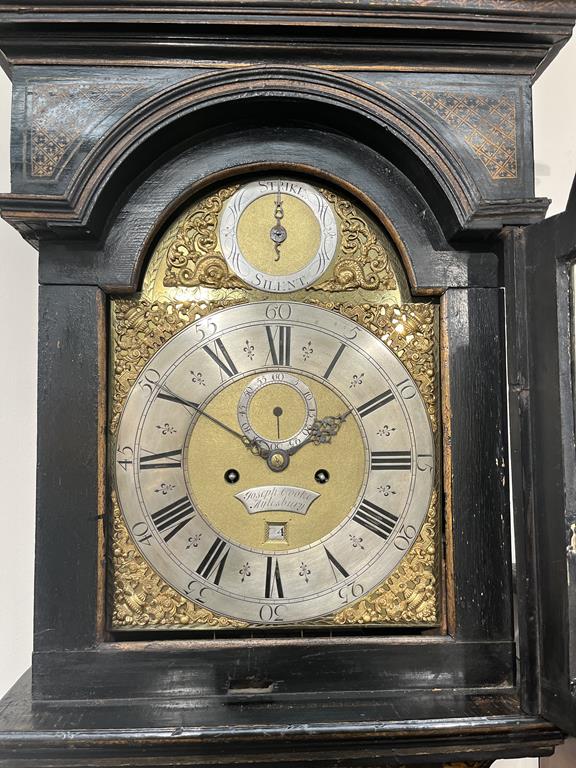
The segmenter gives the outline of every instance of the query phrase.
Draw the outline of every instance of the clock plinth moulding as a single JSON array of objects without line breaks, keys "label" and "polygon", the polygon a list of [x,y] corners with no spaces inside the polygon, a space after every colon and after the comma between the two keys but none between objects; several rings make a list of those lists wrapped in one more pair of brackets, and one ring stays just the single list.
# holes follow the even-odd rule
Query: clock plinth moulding
[{"label": "clock plinth moulding", "polygon": [[[0,766],[156,765],[327,765],[488,766],[497,758],[549,755],[573,727],[574,596],[566,576],[571,527],[573,418],[570,355],[558,338],[567,332],[575,233],[569,214],[541,223],[547,202],[534,197],[530,85],[572,33],[576,2],[381,0],[375,3],[211,3],[29,6],[5,0],[0,16],[1,58],[13,81],[12,192],[1,199],[3,216],[40,250],[38,481],[34,652],[32,669],[3,700],[0,728]],[[515,520],[516,580],[511,568],[510,489]]]}]

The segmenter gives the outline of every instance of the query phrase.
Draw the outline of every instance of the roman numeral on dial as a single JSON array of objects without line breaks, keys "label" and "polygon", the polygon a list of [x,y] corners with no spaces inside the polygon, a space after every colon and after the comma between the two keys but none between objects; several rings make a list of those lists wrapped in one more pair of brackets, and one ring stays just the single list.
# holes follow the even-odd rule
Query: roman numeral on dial
[{"label": "roman numeral on dial", "polygon": [[325,551],[329,562],[331,566],[335,581],[340,581],[338,580],[342,578],[346,578],[350,575],[346,570],[338,561],[330,551],[324,546]]},{"label": "roman numeral on dial", "polygon": [[358,414],[363,418],[373,412],[395,399],[394,395],[389,389],[378,395],[357,408]]},{"label": "roman numeral on dial", "polygon": [[140,456],[140,470],[151,469],[177,468],[182,466],[182,449],[173,450],[155,454],[143,455]]},{"label": "roman numeral on dial", "polygon": [[230,549],[230,547],[227,542],[217,537],[213,543],[197,569],[199,575],[207,580],[211,580],[215,585],[219,585]]},{"label": "roman numeral on dial", "polygon": [[216,350],[212,349],[210,346],[206,345],[202,348],[219,367],[223,373],[230,377],[238,373],[238,371],[225,346],[221,339],[216,339],[215,344]]},{"label": "roman numeral on dial", "polygon": [[265,598],[272,598],[276,595],[280,598],[284,598],[284,593],[281,578],[278,560],[275,558],[268,556],[267,558],[265,592]]},{"label": "roman numeral on dial", "polygon": [[411,454],[409,451],[402,451],[398,452],[371,452],[371,470],[410,470],[412,465]]},{"label": "roman numeral on dial", "polygon": [[335,354],[327,368],[323,376],[326,380],[329,378],[337,363],[342,354],[346,348],[346,344],[341,344],[341,345]]},{"label": "roman numeral on dial", "polygon": [[186,496],[151,514],[151,518],[157,530],[162,533],[167,530],[167,532],[163,539],[167,542],[177,534],[195,515],[193,507],[188,497]]},{"label": "roman numeral on dial", "polygon": [[287,326],[277,326],[273,332],[272,327],[267,325],[266,332],[270,349],[270,354],[273,365],[290,366],[291,342],[291,327]]},{"label": "roman numeral on dial", "polygon": [[353,518],[357,523],[386,540],[398,521],[398,517],[392,513],[387,511],[364,498]]}]

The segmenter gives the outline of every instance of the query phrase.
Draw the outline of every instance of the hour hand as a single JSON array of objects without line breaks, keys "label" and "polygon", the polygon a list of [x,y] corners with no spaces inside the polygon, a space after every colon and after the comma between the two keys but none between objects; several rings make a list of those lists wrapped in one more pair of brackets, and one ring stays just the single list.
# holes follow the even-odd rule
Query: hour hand
[{"label": "hour hand", "polygon": [[288,454],[292,455],[302,447],[307,444],[312,443],[316,445],[326,444],[330,443],[332,439],[338,432],[340,428],[350,414],[352,409],[336,416],[328,416],[321,419],[316,419],[311,426],[306,440],[301,443],[290,450]]}]

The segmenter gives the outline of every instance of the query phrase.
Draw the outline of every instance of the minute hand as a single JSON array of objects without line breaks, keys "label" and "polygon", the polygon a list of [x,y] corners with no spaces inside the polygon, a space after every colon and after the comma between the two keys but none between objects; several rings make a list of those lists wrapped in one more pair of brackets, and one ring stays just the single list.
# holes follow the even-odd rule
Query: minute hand
[{"label": "minute hand", "polygon": [[172,393],[170,390],[164,387],[161,394],[159,396],[164,399],[168,399],[172,401],[180,403],[185,406],[191,408],[201,415],[205,417],[229,433],[241,440],[244,445],[249,448],[258,455],[262,455],[261,448],[255,441],[251,441],[244,435],[230,427],[215,417],[205,411],[197,404]]}]

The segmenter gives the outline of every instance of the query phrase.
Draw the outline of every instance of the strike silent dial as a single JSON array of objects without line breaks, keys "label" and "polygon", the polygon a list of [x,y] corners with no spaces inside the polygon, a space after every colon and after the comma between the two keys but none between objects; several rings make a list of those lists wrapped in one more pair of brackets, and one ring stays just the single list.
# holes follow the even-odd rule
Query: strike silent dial
[{"label": "strike silent dial", "polygon": [[222,212],[219,228],[219,237],[222,254],[231,270],[253,287],[273,293],[286,293],[308,287],[328,269],[335,255],[338,242],[338,227],[334,211],[322,194],[312,186],[301,181],[274,178],[255,181],[242,186],[227,201]]}]

